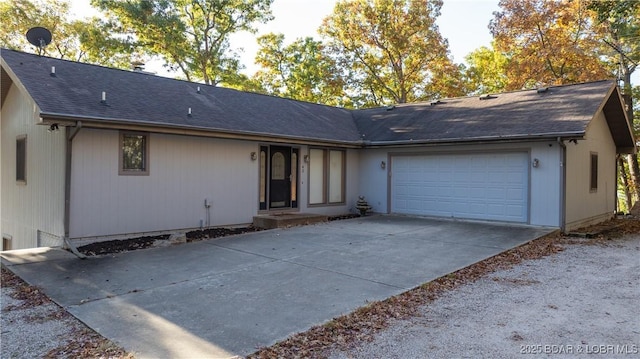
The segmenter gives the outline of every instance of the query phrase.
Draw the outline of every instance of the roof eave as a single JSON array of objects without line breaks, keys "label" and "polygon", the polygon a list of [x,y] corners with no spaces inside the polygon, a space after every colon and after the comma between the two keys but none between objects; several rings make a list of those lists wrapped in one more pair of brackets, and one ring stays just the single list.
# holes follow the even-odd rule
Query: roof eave
[{"label": "roof eave", "polygon": [[210,137],[256,141],[312,145],[333,146],[338,147],[357,148],[361,148],[361,141],[351,141],[328,139],[314,138],[302,136],[281,135],[257,132],[210,128],[206,127],[168,124],[146,121],[132,121],[125,119],[118,119],[47,112],[40,112],[41,124],[49,124],[56,123],[60,125],[68,125],[72,126],[78,121],[82,121],[84,128],[91,128],[121,130],[133,130],[182,135],[191,135],[205,137]]},{"label": "roof eave", "polygon": [[502,136],[485,136],[458,138],[433,139],[423,140],[409,140],[387,141],[365,141],[365,146],[370,147],[403,146],[414,146],[437,145],[449,144],[453,145],[458,144],[483,143],[489,142],[494,143],[540,141],[546,141],[550,140],[555,141],[559,139],[563,140],[576,139],[583,139],[585,131],[579,131],[577,132],[559,132],[535,134],[526,134]]}]

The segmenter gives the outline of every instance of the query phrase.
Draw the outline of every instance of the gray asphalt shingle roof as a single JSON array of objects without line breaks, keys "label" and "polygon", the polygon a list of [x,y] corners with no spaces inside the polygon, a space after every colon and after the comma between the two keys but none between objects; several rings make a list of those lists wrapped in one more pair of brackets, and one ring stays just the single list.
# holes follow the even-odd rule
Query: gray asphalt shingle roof
[{"label": "gray asphalt shingle roof", "polygon": [[[352,120],[351,112],[344,109],[252,93],[161,77],[144,73],[121,70],[45,57],[8,50],[2,50],[1,56],[25,87],[44,114],[58,114],[97,119],[107,122],[115,121],[198,128],[223,131],[321,140],[353,142],[359,140],[359,134]],[[102,92],[106,92],[106,104],[101,103]],[[51,66],[55,66],[55,77],[50,75]],[[188,116],[189,107],[193,115]]]},{"label": "gray asphalt shingle roof", "polygon": [[613,85],[610,80],[577,85],[550,87],[545,93],[534,90],[519,91],[499,94],[486,99],[475,97],[444,99],[439,102],[396,105],[394,109],[378,108],[356,111],[354,115],[355,122],[366,138],[374,142],[405,141],[447,141],[477,139],[526,137],[557,134],[562,135],[583,133]]},{"label": "gray asphalt shingle roof", "polygon": [[[545,92],[527,90],[498,94],[489,99],[481,100],[477,97],[444,99],[437,103],[416,103],[360,110],[351,110],[188,82],[136,72],[115,69],[45,57],[4,49],[0,53],[3,61],[26,89],[41,109],[43,117],[59,115],[105,123],[115,122],[196,129],[200,130],[349,144],[389,144],[493,140],[517,138],[580,136],[602,106],[618,147],[633,147],[633,139],[621,106],[619,96],[613,81],[602,81],[580,84],[551,87]],[[102,91],[106,92],[106,105],[100,102]],[[52,65],[56,67],[55,76],[50,75]],[[3,84],[3,97],[7,91]],[[193,115],[188,116],[189,107]]]}]

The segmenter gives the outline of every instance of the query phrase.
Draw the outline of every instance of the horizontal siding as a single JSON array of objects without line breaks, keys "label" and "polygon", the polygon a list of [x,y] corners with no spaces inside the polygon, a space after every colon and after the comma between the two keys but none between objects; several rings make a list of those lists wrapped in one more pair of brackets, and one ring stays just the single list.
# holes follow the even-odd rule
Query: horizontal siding
[{"label": "horizontal siding", "polygon": [[[64,128],[54,132],[47,132],[47,126],[37,125],[38,115],[36,105],[14,85],[10,89],[6,99],[2,106],[1,120],[1,159],[2,163],[0,200],[1,204],[1,231],[4,236],[12,236],[12,250],[39,246],[38,237],[45,238],[40,245],[50,245],[61,244],[61,239],[64,234],[64,189],[65,133]],[[23,135],[27,135],[26,184],[16,183],[16,137]]]},{"label": "horizontal siding", "polygon": [[149,176],[118,176],[119,131],[82,129],[76,137],[73,145],[71,209],[71,238],[79,238],[193,228],[200,227],[200,220],[207,222],[207,213],[204,204],[205,198],[211,201],[210,220],[212,226],[250,223],[258,208],[257,198],[259,161],[251,161],[250,154],[258,151],[258,144],[238,141],[172,135],[150,134]]}]

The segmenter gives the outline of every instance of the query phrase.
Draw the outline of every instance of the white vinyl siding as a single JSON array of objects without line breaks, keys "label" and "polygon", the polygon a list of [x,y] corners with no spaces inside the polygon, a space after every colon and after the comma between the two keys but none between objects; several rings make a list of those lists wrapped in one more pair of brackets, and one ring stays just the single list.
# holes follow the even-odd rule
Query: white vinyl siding
[{"label": "white vinyl siding", "polygon": [[507,152],[505,153],[476,153],[409,156],[396,156],[392,158],[392,212],[397,213],[473,219],[493,220],[526,223],[528,219],[528,154],[521,152]]},{"label": "white vinyl siding", "polygon": [[208,215],[204,206],[205,198],[211,203],[210,216],[212,226],[251,223],[258,210],[260,163],[251,159],[250,154],[259,151],[258,143],[179,135],[149,133],[149,166],[151,170],[148,176],[118,176],[118,161],[119,131],[83,128],[74,139],[71,204],[71,237],[75,239],[130,234],[137,235],[148,232],[199,228],[201,219],[206,223]]},{"label": "white vinyl siding", "polygon": [[[65,129],[61,126],[58,131],[47,131],[48,126],[38,124],[39,118],[37,106],[30,98],[22,93],[15,84],[10,88],[1,110],[0,122],[1,149],[0,153],[2,170],[1,175],[1,224],[0,228],[3,238],[11,238],[11,249],[31,248],[39,246],[60,246],[64,235],[64,180],[65,158]],[[27,181],[27,185],[22,181],[17,181],[17,139],[26,135],[24,172]],[[48,238],[46,242],[38,240],[42,238]]]}]

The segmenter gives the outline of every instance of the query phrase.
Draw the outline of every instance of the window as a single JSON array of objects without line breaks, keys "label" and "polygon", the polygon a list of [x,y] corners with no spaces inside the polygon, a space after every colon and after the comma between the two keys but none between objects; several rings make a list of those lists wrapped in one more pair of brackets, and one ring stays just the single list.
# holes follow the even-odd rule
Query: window
[{"label": "window", "polygon": [[267,157],[268,147],[264,146],[260,146],[260,183],[259,196],[260,210],[267,210],[267,181],[266,177],[267,171],[267,162],[266,164]]},{"label": "window", "polygon": [[149,173],[148,159],[149,139],[149,135],[146,133],[128,132],[120,132],[120,139],[119,175],[148,175]]},{"label": "window", "polygon": [[345,186],[345,152],[341,150],[310,149],[309,154],[309,204],[337,204],[345,202],[344,188]]},{"label": "window", "polygon": [[8,235],[3,235],[2,250],[4,251],[11,250],[12,248],[12,237]]},{"label": "window", "polygon": [[26,184],[26,165],[27,155],[26,151],[27,145],[27,139],[26,135],[22,135],[17,137],[16,144],[16,180],[17,182]]},{"label": "window", "polygon": [[596,153],[591,153],[590,164],[590,190],[594,192],[597,191],[598,185],[598,154]]}]

